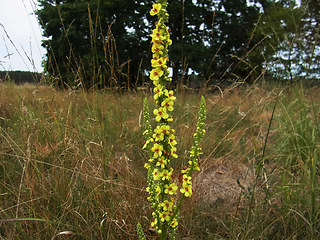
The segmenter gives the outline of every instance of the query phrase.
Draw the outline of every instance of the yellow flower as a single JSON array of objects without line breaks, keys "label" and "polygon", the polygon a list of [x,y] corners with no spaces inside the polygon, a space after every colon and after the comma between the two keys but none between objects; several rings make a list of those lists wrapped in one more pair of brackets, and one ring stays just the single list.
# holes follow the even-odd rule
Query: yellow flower
[{"label": "yellow flower", "polygon": [[153,7],[150,11],[150,15],[153,16],[157,14],[158,14],[161,9],[162,5],[161,7],[161,4],[157,3],[159,4],[153,4]]},{"label": "yellow flower", "polygon": [[173,228],[177,227],[178,223],[176,218],[174,218],[171,223],[170,226]]},{"label": "yellow flower", "polygon": [[166,164],[167,164],[167,160],[162,156],[158,161],[156,164],[156,166],[163,168],[161,169],[165,168]]},{"label": "yellow flower", "polygon": [[172,122],[173,120],[172,116],[171,118],[170,116],[167,120],[168,122]]},{"label": "yellow flower", "polygon": [[158,122],[162,119],[168,119],[169,116],[164,108],[160,107],[159,109],[154,109],[153,113],[154,113],[155,116],[156,114],[156,121],[158,121]]},{"label": "yellow flower", "polygon": [[162,212],[160,215],[160,219],[162,222],[167,221],[171,220],[170,219],[170,217],[169,212]]},{"label": "yellow flower", "polygon": [[166,35],[166,34],[165,30],[162,29],[158,27],[154,29],[153,30],[153,31],[151,35],[150,36],[152,37],[152,41],[154,42],[158,41],[162,41],[161,42],[167,38]]},{"label": "yellow flower", "polygon": [[154,153],[154,158],[160,157],[162,155],[163,147],[162,145],[155,143],[152,149],[151,149]]},{"label": "yellow flower", "polygon": [[[197,162],[194,162],[193,165],[195,170],[200,171],[200,169]],[[192,161],[188,161],[189,165],[191,166],[192,165]]]},{"label": "yellow flower", "polygon": [[169,111],[173,111],[174,108],[173,107],[174,102],[170,98],[166,98],[161,104],[162,107],[164,107]]},{"label": "yellow flower", "polygon": [[184,187],[180,189],[180,192],[186,196],[184,197],[191,197],[192,193],[192,185],[190,184],[184,186],[182,186]]},{"label": "yellow flower", "polygon": [[162,134],[168,134],[172,131],[171,130],[169,125],[160,125],[162,126],[158,129],[160,130]]},{"label": "yellow flower", "polygon": [[178,155],[176,153],[176,147],[172,147],[171,150],[171,156],[175,158],[178,158]]},{"label": "yellow flower", "polygon": [[157,218],[154,218],[152,222],[151,223],[151,227],[157,227]]},{"label": "yellow flower", "polygon": [[162,76],[164,72],[163,72],[162,68],[158,67],[156,68],[154,68],[150,73],[150,79],[153,81],[158,81],[161,76]]},{"label": "yellow flower", "polygon": [[156,187],[157,196],[159,196],[161,192],[161,188],[158,184]]},{"label": "yellow flower", "polygon": [[155,87],[153,91],[154,91],[155,95],[154,96],[155,101],[156,100],[161,96],[163,95],[163,91],[161,85],[160,87],[159,85]]},{"label": "yellow flower", "polygon": [[171,147],[172,145],[172,147],[176,145],[177,143],[175,139],[175,136],[172,134],[170,134],[169,139],[169,143]]},{"label": "yellow flower", "polygon": [[186,167],[180,171],[182,172],[180,173],[184,174],[189,172],[190,170],[190,168],[188,167]]},{"label": "yellow flower", "polygon": [[155,181],[157,181],[161,179],[162,175],[161,171],[160,173],[159,171],[156,167],[153,171],[153,177]]},{"label": "yellow flower", "polygon": [[158,56],[163,54],[163,52],[164,46],[161,44],[154,43],[152,47],[152,54],[153,52],[155,56]]},{"label": "yellow flower", "polygon": [[166,58],[160,57],[161,58],[155,57],[151,60],[151,63],[152,67],[157,68],[157,67],[166,68]]},{"label": "yellow flower", "polygon": [[167,170],[163,170],[162,174],[162,178],[163,182],[165,180],[170,180],[172,175],[173,170],[172,168],[170,172]]},{"label": "yellow flower", "polygon": [[174,101],[176,98],[174,95],[172,90],[170,91],[165,95],[171,100]]},{"label": "yellow flower", "polygon": [[153,142],[153,139],[148,139],[145,143],[143,147],[141,148],[144,149],[148,146],[149,143]]},{"label": "yellow flower", "polygon": [[150,164],[149,163],[145,163],[144,167],[147,169],[151,168],[150,167]]},{"label": "yellow flower", "polygon": [[183,186],[189,185],[192,184],[191,181],[191,177],[185,174],[183,176]]},{"label": "yellow flower", "polygon": [[174,183],[169,184],[171,185],[165,185],[165,193],[171,195],[176,194],[176,192],[178,188],[178,186]]},{"label": "yellow flower", "polygon": [[163,126],[157,126],[155,130],[154,131],[153,137],[156,142],[163,141],[165,135],[170,133],[170,126],[166,125],[161,125]]},{"label": "yellow flower", "polygon": [[168,211],[168,212],[172,211],[173,202],[166,200],[160,204],[164,211]]}]

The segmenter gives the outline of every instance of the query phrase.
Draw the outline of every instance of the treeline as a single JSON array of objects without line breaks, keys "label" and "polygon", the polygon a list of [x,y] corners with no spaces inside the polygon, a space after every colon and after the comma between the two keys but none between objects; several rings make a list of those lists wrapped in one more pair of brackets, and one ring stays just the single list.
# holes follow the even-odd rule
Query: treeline
[{"label": "treeline", "polygon": [[1,81],[6,82],[12,82],[16,84],[33,83],[40,83],[40,82],[43,77],[43,73],[32,72],[26,71],[0,71],[0,83]]},{"label": "treeline", "polygon": [[[252,82],[265,76],[292,81],[296,78],[315,78],[319,72],[320,44],[318,40],[320,19],[319,20],[320,0],[299,1],[289,0],[224,0],[220,1],[208,0],[169,0],[169,30],[173,44],[169,50],[169,66],[172,73],[173,83],[186,85],[194,79],[197,85],[219,85],[226,80],[233,82]],[[152,53],[150,36],[154,23],[149,13],[154,0],[81,0],[40,0],[37,15],[44,34],[43,46],[47,49],[46,59],[44,63],[45,71],[51,78],[53,83],[59,86],[65,86],[91,88],[135,88],[149,82],[148,75]]]}]

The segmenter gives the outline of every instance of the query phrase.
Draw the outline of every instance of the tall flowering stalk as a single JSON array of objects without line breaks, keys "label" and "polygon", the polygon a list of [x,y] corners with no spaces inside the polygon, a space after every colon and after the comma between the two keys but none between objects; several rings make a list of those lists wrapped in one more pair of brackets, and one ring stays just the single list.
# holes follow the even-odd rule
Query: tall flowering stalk
[{"label": "tall flowering stalk", "polygon": [[[168,125],[173,121],[172,113],[175,99],[174,92],[167,89],[167,84],[172,80],[169,76],[168,64],[169,60],[168,55],[168,48],[172,43],[167,25],[169,16],[166,9],[168,5],[167,0],[157,0],[149,13],[153,16],[158,16],[158,20],[156,23],[151,35],[153,44],[152,49],[153,56],[151,63],[153,69],[150,73],[150,78],[153,82],[154,100],[157,106],[153,111],[157,126],[152,130],[146,98],[144,101],[144,129],[145,143],[143,148],[149,151],[149,159],[145,166],[148,171],[148,186],[146,190],[149,194],[148,200],[150,201],[153,209],[151,227],[154,228],[158,235],[160,240],[166,239],[170,236],[173,239],[178,226],[178,213],[184,199],[192,196],[192,174],[195,170],[199,170],[198,163],[198,158],[202,151],[199,144],[205,132],[206,107],[204,97],[202,97],[200,107],[196,132],[194,135],[194,144],[190,152],[190,159],[187,166],[182,170],[180,175],[182,178],[180,183],[173,181],[173,169],[171,166],[171,162],[179,157],[176,152],[176,147],[177,143],[175,135],[175,130]],[[145,239],[141,225],[138,223],[138,234],[140,239]]]}]

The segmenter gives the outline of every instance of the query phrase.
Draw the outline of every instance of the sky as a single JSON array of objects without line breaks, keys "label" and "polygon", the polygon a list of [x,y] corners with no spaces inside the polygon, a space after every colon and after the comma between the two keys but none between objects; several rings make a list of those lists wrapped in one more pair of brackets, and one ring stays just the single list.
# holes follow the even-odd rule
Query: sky
[{"label": "sky", "polygon": [[7,71],[16,70],[27,71],[42,72],[43,68],[41,64],[46,51],[41,45],[42,35],[42,31],[40,26],[34,13],[37,5],[37,0],[0,0],[0,71]]}]

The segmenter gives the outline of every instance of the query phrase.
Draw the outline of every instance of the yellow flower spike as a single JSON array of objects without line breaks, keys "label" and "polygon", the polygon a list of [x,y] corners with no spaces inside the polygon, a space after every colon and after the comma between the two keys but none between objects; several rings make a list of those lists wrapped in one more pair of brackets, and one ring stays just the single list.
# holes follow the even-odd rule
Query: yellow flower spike
[{"label": "yellow flower spike", "polygon": [[162,7],[160,3],[156,4],[152,4],[154,5],[151,7],[153,7],[150,11],[150,15],[152,16],[157,15],[160,11]]},{"label": "yellow flower spike", "polygon": [[[174,109],[174,102],[176,99],[174,92],[166,89],[169,82],[172,81],[168,67],[169,60],[168,56],[168,48],[172,43],[170,36],[170,31],[166,24],[169,16],[166,9],[168,4],[167,0],[162,0],[152,5],[151,16],[158,15],[156,25],[151,34],[152,40],[152,58],[151,63],[152,69],[149,76],[154,85],[154,100],[157,106],[153,111],[155,119],[158,124],[153,131],[148,128],[148,132],[144,132],[146,144],[144,148],[151,149],[151,161],[144,166],[148,169],[149,198],[153,209],[153,219],[151,226],[154,228],[160,239],[165,239],[169,234],[174,237],[174,234],[178,225],[178,217],[182,201],[184,197],[190,197],[192,194],[192,175],[193,171],[198,169],[197,160],[201,150],[198,144],[204,133],[202,125],[197,123],[197,130],[194,139],[194,146],[191,150],[190,155],[190,165],[186,166],[181,172],[179,179],[181,186],[176,184],[172,179],[173,168],[170,166],[170,162],[174,160],[174,158],[178,158],[176,146],[177,142],[174,133],[174,129],[171,129],[169,123],[174,120],[171,113]],[[202,107],[201,118],[204,125],[205,118],[205,107]],[[174,202],[180,202],[176,207]],[[178,192],[183,194],[177,194]]]}]

